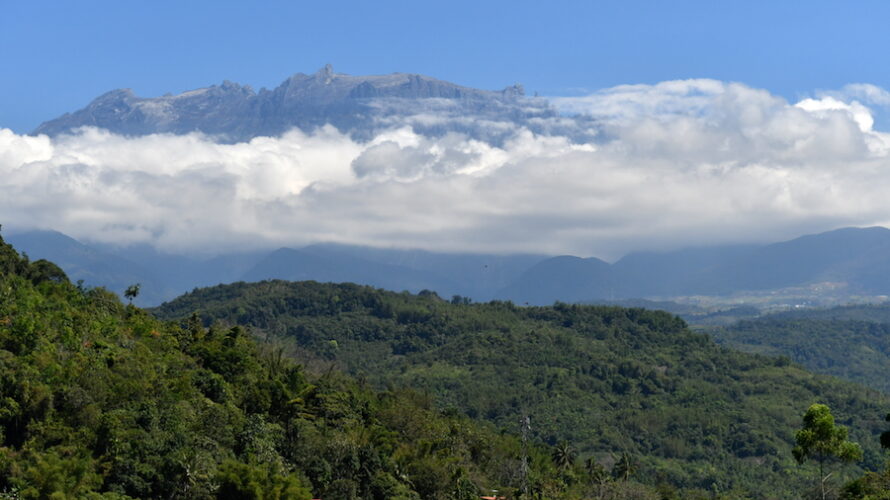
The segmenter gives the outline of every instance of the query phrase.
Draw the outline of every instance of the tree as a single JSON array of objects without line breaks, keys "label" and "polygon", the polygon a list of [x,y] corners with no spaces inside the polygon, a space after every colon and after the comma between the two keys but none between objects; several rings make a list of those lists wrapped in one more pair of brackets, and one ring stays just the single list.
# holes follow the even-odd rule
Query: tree
[{"label": "tree", "polygon": [[612,472],[613,477],[617,480],[620,480],[626,482],[637,470],[637,463],[627,452],[623,452],[616,461],[613,467]]},{"label": "tree", "polygon": [[590,482],[596,485],[602,485],[608,482],[612,479],[605,467],[603,465],[596,461],[595,457],[589,457],[585,463],[585,468]]},{"label": "tree", "polygon": [[562,441],[552,450],[551,457],[554,464],[559,471],[564,473],[571,469],[574,465],[575,458],[576,454],[575,451],[568,442]]},{"label": "tree", "polygon": [[124,297],[128,299],[131,304],[133,300],[138,296],[140,292],[141,284],[137,283],[130,286],[126,289],[124,293]]},{"label": "tree", "polygon": [[[890,448],[890,431],[884,431],[880,436],[880,443],[882,448]],[[890,413],[888,413],[885,418],[885,422],[886,421],[890,422]]]},{"label": "tree", "polygon": [[819,462],[819,486],[822,500],[826,498],[825,482],[831,474],[825,475],[824,470],[825,461],[836,459],[847,462],[854,462],[862,459],[862,450],[858,444],[847,440],[848,432],[845,426],[835,425],[835,421],[828,406],[823,404],[812,404],[803,417],[803,426],[795,435],[796,446],[791,451],[799,464],[803,464],[808,458],[813,458]]},{"label": "tree", "polygon": [[592,489],[595,494],[595,498],[601,500],[606,498],[608,487],[613,478],[603,465],[596,461],[595,457],[591,456],[585,461],[585,469],[587,473],[587,479],[589,483],[593,488]]},{"label": "tree", "polygon": [[217,473],[219,488],[217,494],[219,498],[226,498],[250,500],[257,499],[308,500],[311,496],[309,490],[303,486],[297,474],[284,471],[274,464],[248,464],[229,460],[220,466]]}]

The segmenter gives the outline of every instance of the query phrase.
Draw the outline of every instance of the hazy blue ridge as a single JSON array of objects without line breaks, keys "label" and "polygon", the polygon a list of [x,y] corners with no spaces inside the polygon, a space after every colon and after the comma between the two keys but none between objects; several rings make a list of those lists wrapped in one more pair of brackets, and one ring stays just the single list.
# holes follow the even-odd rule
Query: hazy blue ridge
[{"label": "hazy blue ridge", "polygon": [[521,305],[549,305],[555,302],[586,303],[640,299],[663,301],[690,295],[725,295],[744,292],[764,292],[790,287],[836,285],[843,296],[890,294],[890,230],[883,228],[848,228],[768,245],[693,248],[661,253],[647,252],[632,253],[612,264],[599,259],[570,256],[457,254],[405,249],[388,249],[336,244],[315,244],[300,248],[282,248],[272,251],[221,253],[215,256],[187,256],[160,252],[147,245],[116,246],[84,244],[55,231],[34,231],[9,235],[11,241],[34,258],[46,258],[58,263],[74,280],[83,279],[89,286],[105,286],[119,293],[133,283],[142,283],[142,293],[137,300],[140,305],[153,306],[196,287],[239,281],[257,281],[266,279],[311,280],[323,282],[354,282],[396,291],[434,291],[444,298],[458,295],[478,301],[509,300]]}]

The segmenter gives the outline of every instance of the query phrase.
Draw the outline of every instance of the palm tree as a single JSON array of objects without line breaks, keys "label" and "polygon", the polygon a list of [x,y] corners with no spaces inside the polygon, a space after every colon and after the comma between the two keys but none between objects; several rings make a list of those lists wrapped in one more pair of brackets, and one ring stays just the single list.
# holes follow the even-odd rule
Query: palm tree
[{"label": "palm tree", "polygon": [[602,485],[609,481],[611,478],[604,466],[596,461],[595,457],[591,456],[585,461],[585,468],[589,479],[593,484]]},{"label": "palm tree", "polygon": [[141,284],[137,283],[130,286],[126,289],[124,293],[124,297],[128,299],[131,305],[133,300],[138,296],[140,292]]},{"label": "palm tree", "polygon": [[575,450],[571,447],[567,441],[562,441],[556,446],[552,452],[551,457],[557,470],[564,473],[573,467],[576,455]]},{"label": "palm tree", "polygon": [[623,452],[613,466],[612,476],[623,481],[627,481],[631,475],[635,473],[637,469],[637,464],[627,452]]}]

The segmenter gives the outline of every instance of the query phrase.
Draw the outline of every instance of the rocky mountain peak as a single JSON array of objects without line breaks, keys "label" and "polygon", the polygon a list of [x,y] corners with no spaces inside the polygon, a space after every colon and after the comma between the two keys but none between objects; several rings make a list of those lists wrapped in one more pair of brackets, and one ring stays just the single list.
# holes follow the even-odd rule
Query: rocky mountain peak
[{"label": "rocky mountain peak", "polygon": [[[80,110],[43,123],[33,133],[55,136],[84,126],[94,126],[125,135],[143,135],[157,133],[184,134],[199,131],[222,142],[239,142],[258,136],[277,136],[295,127],[308,132],[327,124],[360,139],[369,138],[379,129],[400,122],[414,127],[419,133],[438,134],[457,131],[485,140],[499,140],[488,136],[500,133],[479,125],[468,124],[466,117],[475,115],[480,123],[495,121],[511,122],[542,133],[539,119],[558,116],[555,110],[542,100],[525,99],[523,86],[517,84],[498,91],[480,90],[418,74],[403,73],[357,76],[336,72],[330,63],[312,74],[296,73],[272,90],[263,89],[257,94],[251,87],[226,80],[222,84],[155,98],[138,97],[129,89],[117,89],[104,94]],[[411,117],[431,113],[441,115],[447,122],[433,126],[411,121]]]},{"label": "rocky mountain peak", "polygon": [[316,73],[317,77],[321,79],[326,86],[331,83],[334,77],[334,73],[332,65],[328,63]]}]

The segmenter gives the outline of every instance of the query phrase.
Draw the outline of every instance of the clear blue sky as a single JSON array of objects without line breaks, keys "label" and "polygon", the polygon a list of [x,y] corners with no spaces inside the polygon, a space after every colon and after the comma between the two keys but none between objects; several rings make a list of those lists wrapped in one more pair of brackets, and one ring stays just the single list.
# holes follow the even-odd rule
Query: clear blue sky
[{"label": "clear blue sky", "polygon": [[831,89],[859,81],[890,88],[890,66],[885,55],[890,44],[890,2],[764,1],[462,1],[433,2],[405,1],[248,2],[206,1],[82,1],[0,0],[0,45],[4,59],[0,71],[0,127],[27,132],[43,121],[81,107],[106,90],[128,86],[144,97],[173,93],[230,80],[259,87],[274,87],[293,72],[312,72],[330,61],[337,71],[355,74],[377,74],[397,71],[421,73],[479,88],[499,88],[518,82],[545,95],[573,95],[613,85],[701,77],[738,81],[794,99],[820,89]]}]

